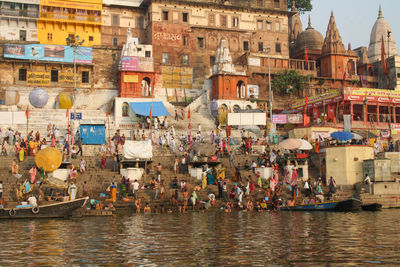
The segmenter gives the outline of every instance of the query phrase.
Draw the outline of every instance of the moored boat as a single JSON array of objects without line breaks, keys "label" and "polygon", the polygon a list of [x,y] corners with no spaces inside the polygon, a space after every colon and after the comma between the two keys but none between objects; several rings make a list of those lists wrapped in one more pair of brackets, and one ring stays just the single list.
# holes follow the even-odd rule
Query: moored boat
[{"label": "moored boat", "polygon": [[361,209],[361,201],[355,198],[345,199],[347,200],[338,201],[326,202],[320,203],[292,206],[281,207],[280,210],[283,211],[357,211]]},{"label": "moored boat", "polygon": [[0,209],[0,219],[19,219],[42,218],[60,218],[67,217],[71,216],[73,211],[85,205],[89,197],[84,197],[86,198],[81,198],[62,202],[58,202],[50,204],[43,205],[39,205],[36,207],[26,206],[28,207],[8,208]]},{"label": "moored boat", "polygon": [[365,204],[361,205],[362,210],[369,211],[378,211],[382,209],[382,205],[378,203],[372,203],[370,204]]}]

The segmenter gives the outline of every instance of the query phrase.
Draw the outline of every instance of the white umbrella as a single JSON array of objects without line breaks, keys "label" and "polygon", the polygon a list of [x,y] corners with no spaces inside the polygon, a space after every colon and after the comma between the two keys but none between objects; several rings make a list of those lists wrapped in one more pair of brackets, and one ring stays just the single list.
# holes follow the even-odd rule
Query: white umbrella
[{"label": "white umbrella", "polygon": [[301,142],[301,146],[297,149],[302,150],[310,150],[314,147],[306,140],[302,139],[296,139],[299,140]]},{"label": "white umbrella", "polygon": [[290,150],[297,149],[302,145],[302,141],[301,143],[300,139],[296,139],[288,138],[290,139],[286,139],[279,143],[279,145],[281,148]]},{"label": "white umbrella", "polygon": [[360,135],[356,133],[352,132],[353,136],[354,135],[353,139],[358,140],[363,140],[363,137]]}]

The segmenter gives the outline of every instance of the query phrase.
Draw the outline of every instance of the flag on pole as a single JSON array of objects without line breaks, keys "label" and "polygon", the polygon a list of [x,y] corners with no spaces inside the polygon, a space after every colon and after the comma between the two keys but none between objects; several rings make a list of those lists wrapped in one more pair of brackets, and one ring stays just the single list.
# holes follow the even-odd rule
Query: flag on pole
[{"label": "flag on pole", "polygon": [[152,120],[152,115],[153,103],[152,103],[149,114],[150,120],[151,122]]},{"label": "flag on pole", "polygon": [[66,114],[67,119],[69,115],[69,109],[67,109]]},{"label": "flag on pole", "polygon": [[29,106],[28,104],[25,114],[27,119],[29,118]]},{"label": "flag on pole", "polygon": [[388,69],[386,59],[385,50],[384,41],[383,34],[382,36],[381,53],[381,63],[383,71],[385,75],[388,75]]},{"label": "flag on pole", "polygon": [[189,105],[188,109],[188,113],[187,117],[190,119],[191,118],[190,107]]}]

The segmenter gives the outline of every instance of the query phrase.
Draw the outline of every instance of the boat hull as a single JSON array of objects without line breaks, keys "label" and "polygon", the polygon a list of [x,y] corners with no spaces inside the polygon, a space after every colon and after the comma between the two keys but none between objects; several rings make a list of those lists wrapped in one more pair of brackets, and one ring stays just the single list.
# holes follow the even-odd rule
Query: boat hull
[{"label": "boat hull", "polygon": [[374,203],[372,204],[366,204],[361,206],[362,210],[367,211],[378,211],[382,209],[382,205],[378,203]]},{"label": "boat hull", "polygon": [[37,208],[26,207],[22,208],[6,208],[0,210],[0,219],[22,219],[45,218],[60,218],[67,217],[71,216],[73,211],[85,205],[89,197],[84,198],[51,204],[38,206]]},{"label": "boat hull", "polygon": [[311,204],[305,205],[301,205],[290,207],[284,207],[279,210],[288,211],[343,211],[341,212],[348,211],[357,211],[361,209],[361,201],[360,201],[356,199],[352,198],[346,200],[321,203]]}]

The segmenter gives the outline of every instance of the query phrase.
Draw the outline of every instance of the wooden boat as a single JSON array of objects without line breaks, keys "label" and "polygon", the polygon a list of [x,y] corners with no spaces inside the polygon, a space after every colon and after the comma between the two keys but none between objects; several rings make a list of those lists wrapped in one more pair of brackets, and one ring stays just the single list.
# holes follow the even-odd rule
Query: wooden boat
[{"label": "wooden boat", "polygon": [[285,207],[281,207],[280,210],[285,211],[357,211],[361,209],[361,201],[355,198],[351,198],[341,201],[336,201],[319,203],[311,204],[300,205],[289,207],[290,206]]},{"label": "wooden boat", "polygon": [[40,205],[36,207],[28,207],[12,208],[8,208],[0,209],[0,219],[16,219],[45,218],[60,218],[67,217],[71,216],[73,211],[85,205],[89,197],[81,198],[62,202],[51,203],[53,204]]},{"label": "wooden boat", "polygon": [[365,204],[361,205],[362,210],[369,211],[378,211],[382,209],[382,205],[378,203],[372,203],[370,204]]}]

